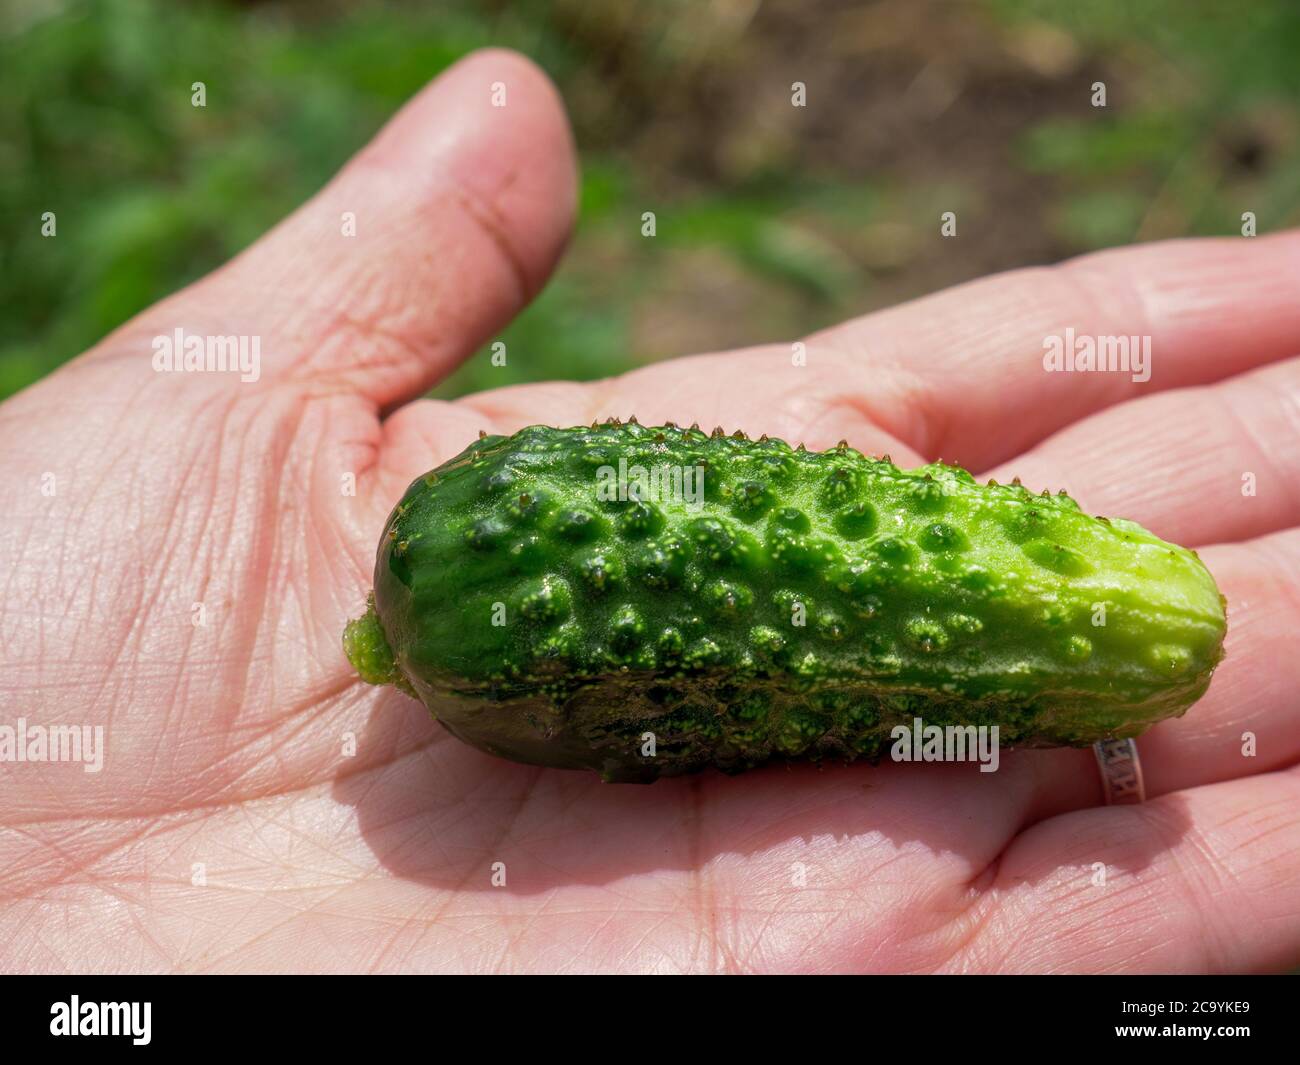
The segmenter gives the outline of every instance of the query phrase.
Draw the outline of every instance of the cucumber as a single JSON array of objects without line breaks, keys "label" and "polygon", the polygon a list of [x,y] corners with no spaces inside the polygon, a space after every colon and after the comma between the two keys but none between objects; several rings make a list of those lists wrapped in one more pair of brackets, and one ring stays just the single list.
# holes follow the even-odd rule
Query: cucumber
[{"label": "cucumber", "polygon": [[1133,522],[1088,516],[1065,493],[1035,495],[1020,485],[978,484],[968,472],[939,462],[906,471],[841,445],[818,453],[774,439],[635,423],[569,428],[530,427],[509,437],[487,436],[411,485],[389,518],[379,543],[370,608],[344,632],[345,652],[364,680],[414,693],[457,738],[495,755],[544,766],[595,769],[608,780],[643,782],[713,766],[731,773],[780,758],[879,759],[897,725],[997,725],[1002,745],[1079,745],[1137,734],[1156,721],[1181,714],[1204,693],[1223,652],[1225,601],[1195,552],[1162,541]]}]

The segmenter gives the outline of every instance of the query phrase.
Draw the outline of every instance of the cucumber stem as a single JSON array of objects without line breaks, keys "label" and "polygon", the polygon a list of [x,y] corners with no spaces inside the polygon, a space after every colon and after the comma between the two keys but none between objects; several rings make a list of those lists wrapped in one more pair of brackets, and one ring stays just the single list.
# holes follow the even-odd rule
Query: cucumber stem
[{"label": "cucumber stem", "polygon": [[394,658],[387,639],[375,611],[372,594],[365,613],[347,624],[343,636],[343,646],[348,659],[366,683],[377,685],[392,685],[409,694],[414,694],[409,683],[403,675]]}]

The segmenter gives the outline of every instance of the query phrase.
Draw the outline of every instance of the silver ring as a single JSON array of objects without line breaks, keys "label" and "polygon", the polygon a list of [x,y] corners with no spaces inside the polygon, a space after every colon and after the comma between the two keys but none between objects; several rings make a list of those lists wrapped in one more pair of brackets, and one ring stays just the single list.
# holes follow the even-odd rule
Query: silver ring
[{"label": "silver ring", "polygon": [[1146,800],[1141,766],[1135,739],[1113,739],[1095,742],[1093,746],[1100,771],[1107,805],[1136,804]]}]

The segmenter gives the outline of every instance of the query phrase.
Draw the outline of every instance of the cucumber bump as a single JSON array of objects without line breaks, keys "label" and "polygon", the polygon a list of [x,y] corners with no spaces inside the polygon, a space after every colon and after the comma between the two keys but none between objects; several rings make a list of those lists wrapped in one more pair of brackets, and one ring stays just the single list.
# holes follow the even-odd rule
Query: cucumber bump
[{"label": "cucumber bump", "polygon": [[380,539],[370,608],[344,632],[345,652],[363,679],[412,693],[458,738],[495,755],[546,766],[595,769],[608,780],[646,781],[712,766],[733,772],[781,758],[877,759],[888,747],[891,729],[920,715],[928,724],[997,725],[1004,745],[1078,745],[1136,734],[1160,719],[1181,714],[1204,693],[1222,653],[1226,624],[1223,598],[1196,553],[1161,540],[1132,522],[1088,516],[1066,495],[1034,494],[1017,483],[980,485],[961,468],[935,463],[906,471],[843,445],[816,453],[775,439],[612,421],[587,428],[528,427],[509,437],[487,436],[413,483],[392,512]]}]

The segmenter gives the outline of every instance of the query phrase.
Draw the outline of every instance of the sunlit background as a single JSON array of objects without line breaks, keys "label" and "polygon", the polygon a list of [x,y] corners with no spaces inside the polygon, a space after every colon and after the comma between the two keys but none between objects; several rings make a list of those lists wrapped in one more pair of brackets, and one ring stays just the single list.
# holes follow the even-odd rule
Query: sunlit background
[{"label": "sunlit background", "polygon": [[[445,396],[524,380],[602,376],[676,354],[796,337],[836,321],[991,271],[1049,261],[1108,245],[1192,234],[1239,234],[1242,211],[1255,211],[1260,232],[1300,223],[1300,5],[1286,0],[1249,2],[1034,0],[719,0],[349,3],[8,0],[0,9],[0,200],[0,396],[27,386],[146,306],[227,260],[320,187],[411,93],[459,57],[483,44],[511,45],[536,59],[559,84],[575,128],[583,169],[580,225],[568,257],[543,295],[505,332],[510,364],[494,368],[481,353],[438,390]],[[940,238],[940,213],[958,212],[958,238]],[[790,84],[808,83],[808,107],[790,107]],[[207,82],[208,107],[190,106],[191,82]],[[658,236],[641,237],[641,213],[657,212]],[[58,237],[41,237],[43,211],[57,213]],[[1094,81],[1106,82],[1107,108],[1089,105]]]}]

